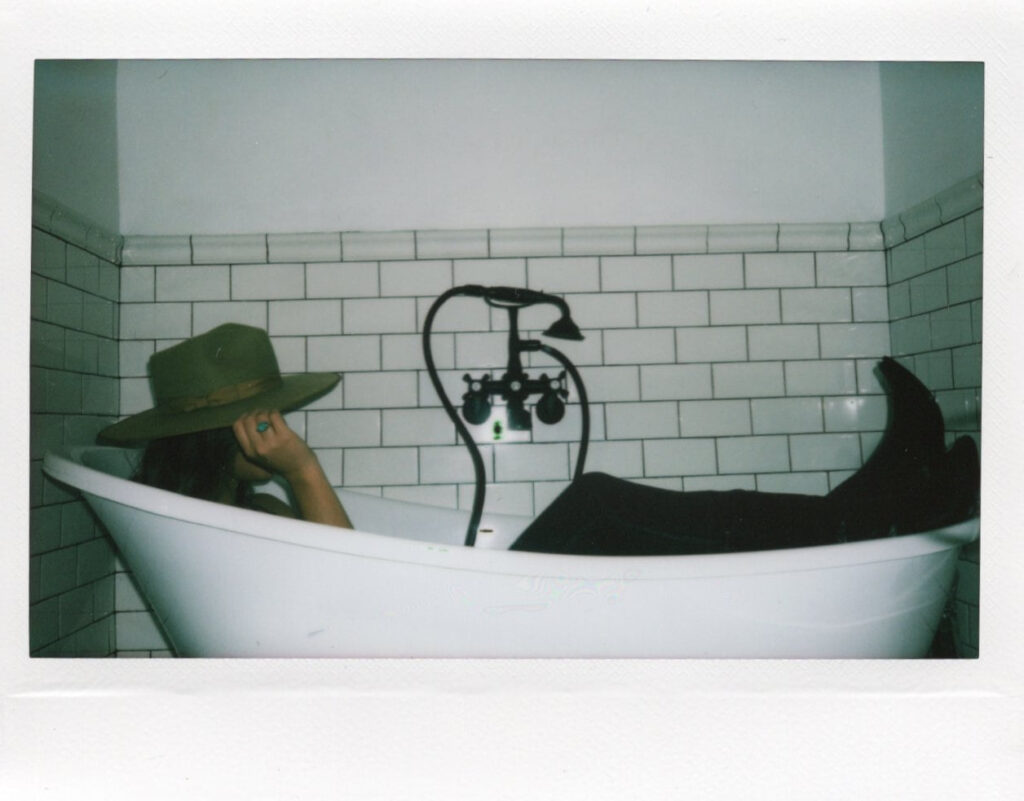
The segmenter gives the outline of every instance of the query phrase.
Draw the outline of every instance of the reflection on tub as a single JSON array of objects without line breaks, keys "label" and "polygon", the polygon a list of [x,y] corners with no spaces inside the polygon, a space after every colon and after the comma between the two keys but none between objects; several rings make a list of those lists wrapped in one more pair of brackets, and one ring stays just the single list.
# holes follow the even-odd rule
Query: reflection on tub
[{"label": "reflection on tub", "polygon": [[506,551],[530,518],[485,514],[476,547],[463,546],[467,512],[411,504],[339,490],[357,531],[349,531],[188,498],[130,482],[130,451],[93,447],[45,457],[44,468],[50,476],[81,491],[106,526],[179,655],[218,657],[916,657],[927,653],[951,589],[959,547],[978,537],[978,519],[926,533],[810,548],[697,556],[583,557]]}]

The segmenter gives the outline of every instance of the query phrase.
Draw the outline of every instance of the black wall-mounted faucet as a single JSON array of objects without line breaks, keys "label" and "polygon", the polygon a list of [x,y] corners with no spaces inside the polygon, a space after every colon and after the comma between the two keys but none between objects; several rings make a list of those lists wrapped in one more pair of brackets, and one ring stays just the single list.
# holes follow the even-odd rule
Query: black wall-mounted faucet
[{"label": "black wall-mounted faucet", "polygon": [[[522,366],[521,353],[542,350],[543,344],[537,340],[524,340],[519,337],[518,324],[519,307],[500,304],[509,314],[508,360],[506,371],[497,381],[489,374],[476,379],[467,373],[463,378],[467,383],[467,391],[463,396],[462,415],[468,423],[477,425],[487,421],[491,411],[490,397],[499,394],[506,403],[508,428],[512,430],[532,430],[532,417],[525,405],[530,395],[542,395],[535,407],[538,419],[547,424],[557,423],[562,419],[568,394],[565,370],[552,379],[543,373],[538,380],[528,376]],[[568,319],[575,330],[575,325],[567,315],[561,319]]]},{"label": "black wall-mounted faucet", "polygon": [[[515,430],[532,430],[532,416],[525,403],[532,394],[541,396],[534,408],[539,421],[549,424],[562,420],[569,393],[566,383],[566,372],[572,377],[578,393],[581,410],[581,441],[574,474],[577,479],[582,473],[589,441],[589,412],[585,388],[576,367],[560,351],[537,340],[519,338],[518,313],[521,308],[542,303],[555,305],[561,316],[543,334],[549,337],[580,341],[584,337],[571,317],[567,302],[557,296],[523,288],[464,285],[445,291],[431,306],[424,321],[423,336],[424,356],[432,383],[444,407],[470,452],[476,479],[476,490],[465,542],[467,546],[473,546],[483,507],[485,488],[485,471],[482,458],[472,436],[444,391],[432,357],[430,337],[434,317],[443,303],[455,295],[481,297],[489,306],[505,309],[509,315],[508,361],[505,373],[497,381],[488,374],[476,379],[466,373],[467,391],[463,394],[462,417],[473,425],[485,422],[491,414],[491,396],[500,395],[506,402],[508,428]],[[540,351],[555,359],[566,369],[551,379],[545,373],[535,380],[523,371],[521,353]]]}]

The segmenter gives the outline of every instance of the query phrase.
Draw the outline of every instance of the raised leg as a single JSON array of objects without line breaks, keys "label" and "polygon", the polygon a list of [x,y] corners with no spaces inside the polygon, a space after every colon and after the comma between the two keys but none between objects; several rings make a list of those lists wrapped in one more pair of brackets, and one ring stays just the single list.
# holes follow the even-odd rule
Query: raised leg
[{"label": "raised leg", "polygon": [[861,469],[826,497],[741,491],[681,493],[649,487],[598,473],[588,473],[568,487],[519,537],[511,549],[554,553],[621,555],[696,554],[811,546],[925,530],[962,520],[976,512],[980,471],[975,443],[969,437],[958,440],[947,455],[944,446],[944,428],[941,413],[930,392],[912,374],[892,359],[884,358],[880,366],[890,403],[888,429],[875,451]]}]

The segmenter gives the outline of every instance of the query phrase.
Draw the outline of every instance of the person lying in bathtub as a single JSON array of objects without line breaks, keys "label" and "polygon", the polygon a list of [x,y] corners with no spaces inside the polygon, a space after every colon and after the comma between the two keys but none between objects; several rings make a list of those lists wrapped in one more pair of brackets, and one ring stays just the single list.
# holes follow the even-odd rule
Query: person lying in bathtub
[{"label": "person lying in bathtub", "polygon": [[[599,473],[586,473],[574,482],[530,524],[511,546],[511,550],[588,555],[658,555],[714,553],[806,546],[873,538],[940,527],[976,514],[981,470],[974,440],[962,436],[947,453],[942,415],[930,392],[910,372],[888,357],[878,366],[889,397],[889,423],[884,437],[863,467],[826,496],[744,491],[679,492],[651,487]],[[352,528],[347,516],[311,449],[286,425],[279,411],[300,406],[333,387],[340,378],[331,372],[281,377],[267,334],[258,328],[227,324],[153,355],[149,364],[157,406],[104,429],[100,438],[121,444],[149,441],[136,480],[195,497],[281,514],[293,514],[291,509],[271,496],[254,494],[251,485],[279,473],[289,482],[303,519]]]},{"label": "person lying in bathtub", "polygon": [[255,493],[252,486],[280,474],[288,483],[302,519],[351,529],[351,523],[310,446],[287,425],[280,411],[301,406],[332,388],[341,379],[336,373],[311,373],[282,377],[268,335],[262,329],[229,323],[154,354],[148,362],[156,406],[105,428],[99,435],[102,440],[117,444],[147,444],[134,480],[197,498],[294,517],[292,508],[272,495]]}]

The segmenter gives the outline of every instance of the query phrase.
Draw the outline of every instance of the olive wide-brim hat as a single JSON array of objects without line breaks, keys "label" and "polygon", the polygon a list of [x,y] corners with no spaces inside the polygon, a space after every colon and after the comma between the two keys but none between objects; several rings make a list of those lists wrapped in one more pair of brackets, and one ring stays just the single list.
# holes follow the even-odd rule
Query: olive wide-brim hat
[{"label": "olive wide-brim hat", "polygon": [[113,443],[133,443],[230,426],[242,414],[257,409],[285,411],[302,405],[331,389],[341,379],[337,373],[310,373],[282,376],[268,334],[262,329],[234,323],[227,323],[152,355],[148,365],[156,407],[131,416],[102,430],[98,439]]}]

